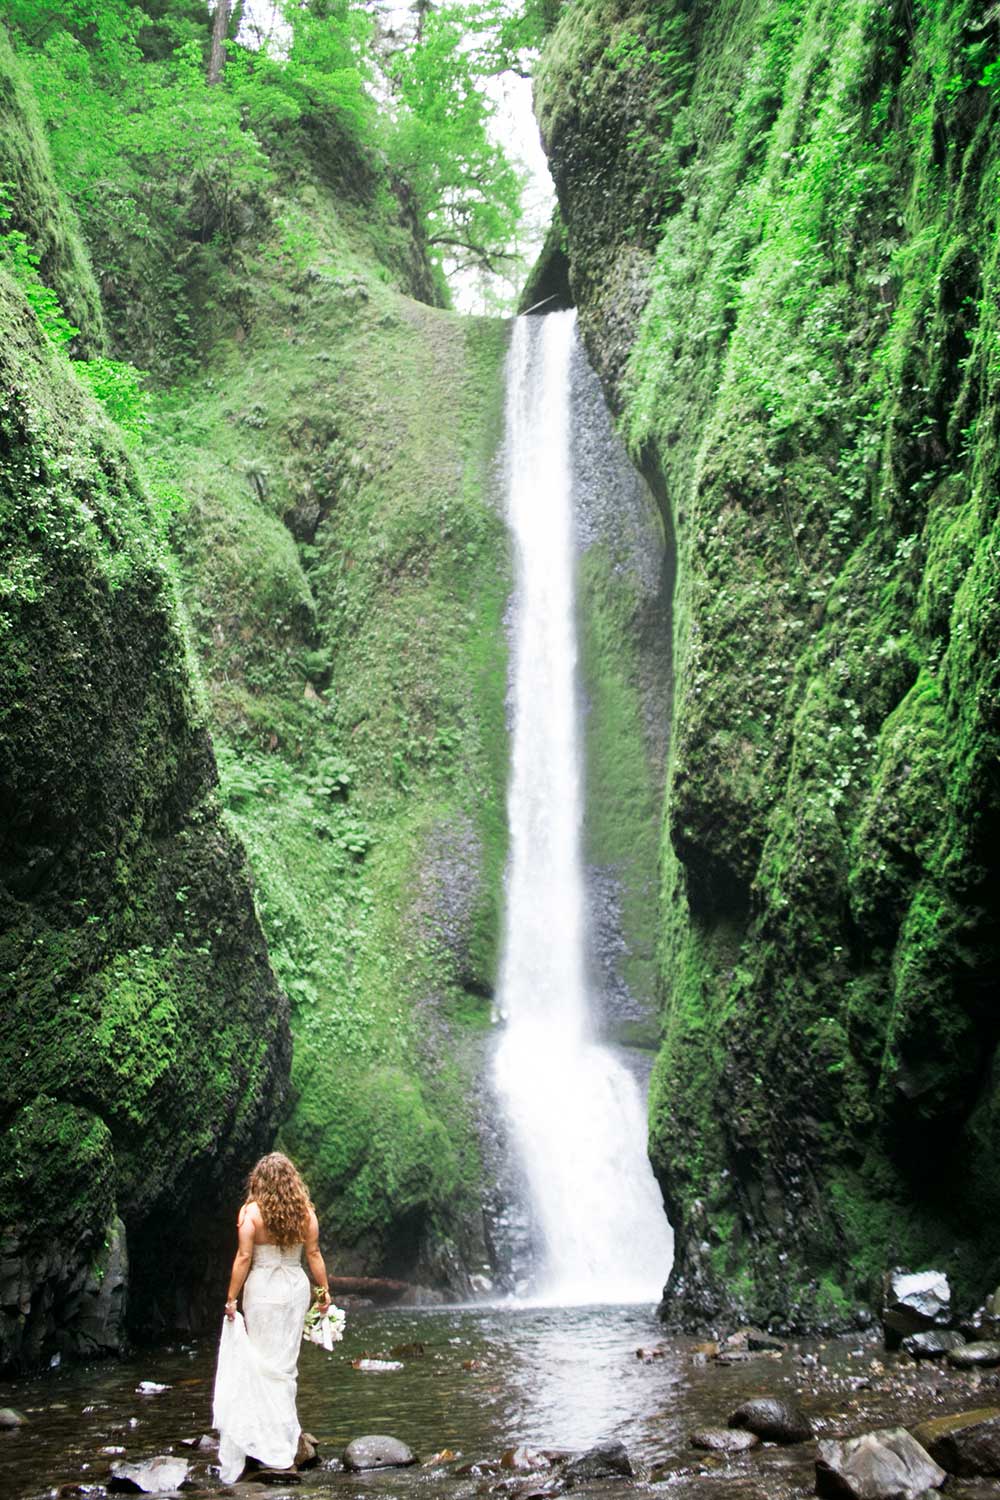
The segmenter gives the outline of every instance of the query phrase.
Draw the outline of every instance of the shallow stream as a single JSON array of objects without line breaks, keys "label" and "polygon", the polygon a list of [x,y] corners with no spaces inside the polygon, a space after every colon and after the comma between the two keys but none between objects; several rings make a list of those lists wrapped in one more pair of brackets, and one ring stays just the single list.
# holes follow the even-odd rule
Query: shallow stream
[{"label": "shallow stream", "polygon": [[[597,1480],[578,1492],[626,1497],[631,1492],[705,1500],[786,1500],[813,1493],[815,1444],[763,1448],[745,1457],[700,1456],[687,1442],[691,1430],[721,1424],[742,1400],[762,1393],[799,1397],[820,1435],[855,1433],[996,1400],[992,1376],[972,1377],[884,1354],[876,1343],[853,1340],[792,1346],[780,1357],[766,1355],[731,1364],[699,1363],[692,1340],[671,1340],[663,1357],[644,1364],[635,1351],[663,1343],[652,1309],[625,1307],[552,1309],[470,1307],[432,1310],[367,1309],[350,1312],[347,1335],[332,1354],[304,1345],[300,1366],[299,1411],[303,1426],[317,1437],[324,1467],[306,1473],[300,1486],[238,1486],[235,1493],[265,1500],[397,1496],[415,1500],[535,1494],[546,1479],[511,1472],[459,1473],[475,1460],[495,1461],[514,1446],[580,1451],[610,1437],[623,1440],[640,1475],[636,1485]],[[18,1500],[62,1494],[103,1497],[114,1447],[131,1460],[173,1451],[191,1457],[195,1484],[218,1494],[210,1453],[189,1453],[180,1442],[209,1432],[214,1344],[201,1341],[142,1352],[126,1359],[56,1371],[39,1378],[0,1385],[0,1406],[12,1405],[28,1416],[30,1425],[0,1436],[0,1498]],[[366,1433],[389,1433],[410,1445],[423,1462],[411,1469],[350,1476],[337,1462],[347,1440]],[[350,1361],[421,1343],[425,1352],[401,1354],[402,1370],[364,1374]],[[170,1386],[158,1396],[136,1394],[143,1379]],[[456,1457],[434,1459],[445,1449]]]}]

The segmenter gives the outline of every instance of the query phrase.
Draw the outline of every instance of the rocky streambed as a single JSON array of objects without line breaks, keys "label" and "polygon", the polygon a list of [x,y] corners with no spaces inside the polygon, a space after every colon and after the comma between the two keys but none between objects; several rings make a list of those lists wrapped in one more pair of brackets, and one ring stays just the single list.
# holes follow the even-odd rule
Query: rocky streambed
[{"label": "rocky streambed", "polygon": [[[914,1457],[906,1438],[921,1435],[943,1477],[908,1469],[909,1476],[960,1500],[1000,1497],[1000,1480],[968,1470],[991,1465],[1000,1448],[991,1413],[1000,1410],[1000,1366],[958,1366],[884,1349],[881,1336],[783,1344],[745,1331],[727,1343],[663,1337],[651,1308],[437,1308],[428,1310],[368,1309],[351,1314],[346,1339],[331,1353],[304,1346],[300,1370],[300,1416],[318,1445],[318,1461],[294,1482],[275,1476],[265,1489],[259,1479],[224,1490],[214,1475],[209,1429],[214,1346],[206,1341],[151,1350],[119,1362],[49,1372],[44,1377],[0,1386],[0,1404],[24,1415],[25,1423],[0,1430],[0,1497],[10,1500],[79,1496],[96,1500],[115,1490],[114,1469],[162,1458],[162,1492],[188,1496],[307,1497],[532,1497],[572,1492],[757,1500],[789,1500],[817,1492],[817,1458],[825,1468],[821,1493],[850,1493],[851,1473],[872,1470],[872,1442],[844,1451],[835,1445],[873,1433],[903,1430],[873,1457],[877,1471]],[[347,1468],[342,1461],[350,1443],[375,1434],[404,1446],[388,1456],[413,1459],[403,1467]],[[969,1410],[980,1413],[971,1426],[938,1420]],[[836,1468],[855,1464],[845,1481]]]}]

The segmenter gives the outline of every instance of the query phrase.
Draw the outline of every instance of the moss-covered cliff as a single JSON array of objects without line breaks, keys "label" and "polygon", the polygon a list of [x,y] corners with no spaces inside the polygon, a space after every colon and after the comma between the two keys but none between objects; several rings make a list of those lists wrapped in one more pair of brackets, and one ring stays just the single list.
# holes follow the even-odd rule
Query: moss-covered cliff
[{"label": "moss-covered cliff", "polygon": [[[242,1171],[273,1135],[285,1096],[289,1058],[287,1007],[270,968],[242,851],[222,821],[213,756],[154,513],[120,436],[45,338],[19,287],[0,273],[0,972],[0,1111],[6,1144],[0,1167],[0,1364],[32,1364],[56,1352],[95,1353],[121,1345],[129,1260],[137,1325],[186,1319],[205,1278],[204,1244],[231,1213]],[[6,46],[0,43],[0,95],[4,102],[0,176],[13,183],[21,223],[37,226],[52,281],[99,339],[101,325],[81,244],[54,187],[31,109],[14,116],[27,95]]]},{"label": "moss-covered cliff", "polygon": [[661,951],[664,1038],[651,1097],[651,1146],[679,1243],[664,1314],[688,1323],[731,1313],[798,1326],[850,1322],[890,1263],[944,1262],[968,1298],[996,1282],[1000,1266],[996,1156],[998,702],[997,508],[1000,419],[997,252],[1000,163],[997,17],[967,3],[944,7],[815,0],[657,6],[582,0],[567,10],[548,44],[536,91],[585,336],[635,453],[659,491],[678,546],[673,633],[676,691],[662,860]]}]

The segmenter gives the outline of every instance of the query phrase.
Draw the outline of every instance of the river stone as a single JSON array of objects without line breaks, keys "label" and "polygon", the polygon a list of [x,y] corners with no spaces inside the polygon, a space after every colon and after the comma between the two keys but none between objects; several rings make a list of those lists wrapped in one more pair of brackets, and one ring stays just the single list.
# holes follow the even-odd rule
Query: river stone
[{"label": "river stone", "polygon": [[727,1453],[739,1453],[748,1451],[760,1445],[761,1440],[757,1434],[747,1429],[733,1428],[706,1428],[690,1434],[689,1442],[693,1447]]},{"label": "river stone", "polygon": [[570,1484],[593,1479],[634,1478],[634,1471],[626,1447],[619,1441],[613,1440],[597,1445],[566,1466],[563,1477]]},{"label": "river stone", "polygon": [[161,1455],[139,1462],[119,1462],[112,1465],[107,1489],[113,1492],[159,1494],[176,1490],[188,1479],[189,1465],[185,1458],[166,1455]]},{"label": "river stone", "polygon": [[882,1323],[887,1346],[897,1348],[902,1338],[927,1328],[946,1326],[950,1320],[951,1289],[946,1274],[933,1270],[913,1274],[898,1268],[886,1275],[883,1293]]},{"label": "river stone", "polygon": [[980,1367],[988,1367],[1000,1364],[1000,1341],[975,1341],[950,1350],[946,1356],[949,1364],[958,1369],[970,1369]]},{"label": "river stone", "polygon": [[938,1359],[953,1350],[962,1347],[966,1341],[962,1334],[954,1330],[930,1329],[909,1335],[902,1340],[902,1348],[916,1359]]},{"label": "river stone", "polygon": [[984,1407],[931,1419],[912,1428],[913,1436],[930,1454],[934,1460],[952,1474],[961,1477],[1000,1476],[1000,1407]]},{"label": "river stone", "polygon": [[816,1494],[825,1497],[848,1497],[852,1500],[915,1500],[922,1492],[938,1490],[948,1476],[910,1433],[901,1427],[880,1430],[847,1440],[828,1439],[819,1441],[816,1465]]},{"label": "river stone", "polygon": [[343,1465],[349,1470],[356,1471],[409,1466],[417,1462],[416,1456],[408,1446],[393,1437],[384,1435],[366,1435],[352,1440],[345,1448],[342,1457]]},{"label": "river stone", "polygon": [[28,1424],[28,1420],[22,1413],[11,1407],[1,1407],[0,1412],[0,1430],[12,1430]]},{"label": "river stone", "polygon": [[747,1429],[766,1441],[781,1443],[796,1443],[805,1441],[813,1434],[810,1420],[798,1406],[775,1397],[761,1397],[743,1403],[728,1419],[728,1427]]},{"label": "river stone", "polygon": [[319,1459],[317,1443],[313,1435],[305,1431],[300,1431],[294,1462],[295,1466],[300,1469],[312,1467],[318,1464]]}]

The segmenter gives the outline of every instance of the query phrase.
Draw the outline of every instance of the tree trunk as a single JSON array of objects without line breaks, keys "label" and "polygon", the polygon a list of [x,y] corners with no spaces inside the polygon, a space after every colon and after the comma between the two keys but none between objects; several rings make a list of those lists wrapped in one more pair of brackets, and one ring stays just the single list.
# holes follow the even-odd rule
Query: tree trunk
[{"label": "tree trunk", "polygon": [[216,0],[213,21],[211,48],[208,75],[209,85],[220,82],[225,62],[225,43],[227,36],[230,17],[232,0]]}]

